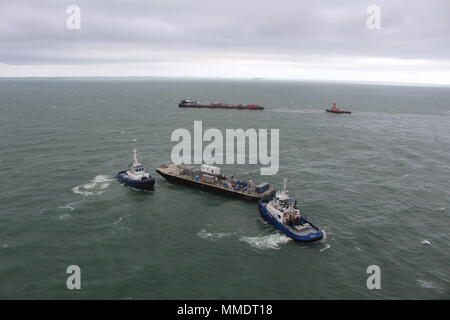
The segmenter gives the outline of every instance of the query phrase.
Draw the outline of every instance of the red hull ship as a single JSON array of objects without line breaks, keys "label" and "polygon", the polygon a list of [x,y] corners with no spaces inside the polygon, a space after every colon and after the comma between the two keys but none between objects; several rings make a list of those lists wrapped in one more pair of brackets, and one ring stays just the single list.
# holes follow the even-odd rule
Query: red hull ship
[{"label": "red hull ship", "polygon": [[200,108],[221,109],[227,109],[248,110],[262,110],[265,108],[259,105],[230,105],[221,103],[213,104],[215,103],[207,104],[201,104],[196,101],[189,99],[185,99],[180,102],[178,106],[181,108]]},{"label": "red hull ship", "polygon": [[331,108],[330,109],[326,109],[326,112],[341,114],[351,114],[351,111],[347,111],[340,109],[336,107],[336,103],[334,101],[333,104]]}]

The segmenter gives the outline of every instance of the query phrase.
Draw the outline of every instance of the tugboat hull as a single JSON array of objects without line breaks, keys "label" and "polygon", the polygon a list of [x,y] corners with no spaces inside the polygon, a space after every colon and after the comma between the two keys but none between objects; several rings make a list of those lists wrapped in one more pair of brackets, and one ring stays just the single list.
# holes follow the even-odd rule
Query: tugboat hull
[{"label": "tugboat hull", "polygon": [[330,109],[326,109],[326,112],[340,114],[351,114],[351,111],[335,111]]},{"label": "tugboat hull", "polygon": [[156,178],[152,177],[140,180],[133,180],[126,177],[126,171],[122,171],[117,174],[117,179],[122,183],[127,186],[137,189],[142,190],[152,190],[154,189],[155,179]]},{"label": "tugboat hull", "polygon": [[279,230],[291,238],[299,242],[312,242],[320,240],[324,237],[322,231],[311,223],[303,217],[301,217],[301,222],[302,224],[306,223],[310,224],[312,228],[316,230],[316,232],[306,235],[300,235],[295,233],[291,231],[289,227],[281,223],[267,211],[265,204],[270,198],[264,198],[259,201],[258,205],[258,209],[260,213],[262,218]]}]

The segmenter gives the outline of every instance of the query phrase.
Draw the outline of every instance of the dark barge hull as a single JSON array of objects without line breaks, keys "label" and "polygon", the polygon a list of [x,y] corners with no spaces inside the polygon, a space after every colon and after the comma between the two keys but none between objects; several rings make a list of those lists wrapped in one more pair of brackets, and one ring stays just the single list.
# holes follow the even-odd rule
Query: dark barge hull
[{"label": "dark barge hull", "polygon": [[219,109],[227,109],[246,110],[264,110],[264,107],[260,106],[256,107],[238,106],[229,106],[221,105],[223,106],[217,105],[185,105],[180,103],[179,106],[181,108],[200,108]]},{"label": "dark barge hull", "polygon": [[[258,201],[262,198],[267,196],[266,193],[259,195],[261,196],[245,194],[231,190],[215,186],[211,184],[206,183],[187,179],[167,174],[162,172],[158,169],[156,169],[156,172],[169,181],[180,184],[205,190],[206,191],[226,196],[230,197],[243,199],[249,201]],[[274,190],[271,194],[272,194],[276,191]]]},{"label": "dark barge hull", "polygon": [[351,112],[349,111],[334,111],[330,109],[326,109],[326,112],[340,114],[351,114]]}]

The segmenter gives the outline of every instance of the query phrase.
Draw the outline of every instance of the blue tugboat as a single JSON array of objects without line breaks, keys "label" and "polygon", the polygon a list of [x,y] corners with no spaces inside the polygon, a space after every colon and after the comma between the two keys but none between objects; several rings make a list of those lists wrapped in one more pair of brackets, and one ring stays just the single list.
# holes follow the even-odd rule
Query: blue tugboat
[{"label": "blue tugboat", "polygon": [[151,176],[141,163],[138,161],[137,154],[136,150],[134,148],[134,157],[133,162],[129,166],[129,170],[121,171],[117,174],[117,179],[123,184],[131,187],[136,189],[145,190],[154,190],[155,178]]},{"label": "blue tugboat", "polygon": [[319,240],[323,238],[323,233],[302,215],[296,205],[296,201],[291,200],[286,189],[287,182],[285,178],[283,191],[278,191],[273,195],[264,198],[259,201],[258,208],[263,218],[285,234],[295,240],[302,242],[311,242]]}]

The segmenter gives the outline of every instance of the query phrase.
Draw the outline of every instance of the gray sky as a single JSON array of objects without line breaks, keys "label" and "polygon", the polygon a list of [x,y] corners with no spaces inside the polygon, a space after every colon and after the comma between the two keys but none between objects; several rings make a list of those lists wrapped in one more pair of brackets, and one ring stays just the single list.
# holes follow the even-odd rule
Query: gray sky
[{"label": "gray sky", "polygon": [[[450,4],[449,0],[407,1],[381,1],[341,0],[337,1],[265,0],[240,1],[192,0],[130,0],[126,1],[106,0],[0,0],[0,76],[182,76],[244,78],[254,77],[295,79],[384,81],[450,84]],[[70,14],[66,13],[68,5],[77,5],[81,10],[81,30],[69,30],[65,24]],[[381,8],[381,29],[369,30],[366,24],[369,14],[365,11],[373,3]]]}]

